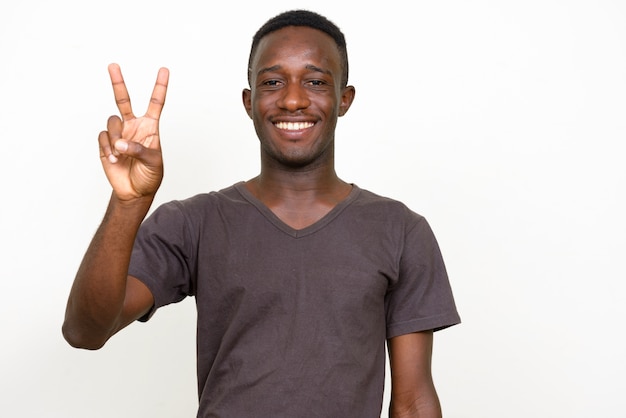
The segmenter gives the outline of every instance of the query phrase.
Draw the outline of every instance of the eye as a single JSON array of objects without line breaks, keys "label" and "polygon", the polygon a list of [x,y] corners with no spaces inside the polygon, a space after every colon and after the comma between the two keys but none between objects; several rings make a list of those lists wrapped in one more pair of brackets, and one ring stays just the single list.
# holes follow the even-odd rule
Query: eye
[{"label": "eye", "polygon": [[268,81],[264,81],[263,84],[264,86],[275,87],[280,85],[282,83],[278,80],[266,80]]},{"label": "eye", "polygon": [[323,86],[327,83],[322,80],[311,80],[308,82],[311,86],[318,87]]}]

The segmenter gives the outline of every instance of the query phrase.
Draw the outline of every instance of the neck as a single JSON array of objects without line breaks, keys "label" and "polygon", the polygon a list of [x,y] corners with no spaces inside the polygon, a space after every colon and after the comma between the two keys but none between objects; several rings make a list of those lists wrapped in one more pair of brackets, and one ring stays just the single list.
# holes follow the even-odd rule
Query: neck
[{"label": "neck", "polygon": [[345,190],[346,184],[337,176],[334,165],[334,149],[331,145],[317,158],[309,163],[301,166],[288,165],[274,158],[261,149],[261,173],[249,182],[249,189],[260,198],[272,196],[271,200],[308,199],[324,199],[324,196],[333,195],[341,190]]},{"label": "neck", "polygon": [[308,169],[299,169],[268,167],[262,167],[260,174],[255,178],[248,181],[249,189],[260,198],[265,197],[272,197],[272,199],[285,200],[295,199],[296,200],[304,200],[320,198],[326,196],[335,194],[338,190],[345,189],[347,184],[338,177],[333,166],[327,166]]},{"label": "neck", "polygon": [[297,229],[308,226],[321,218],[340,202],[347,197],[352,189],[351,185],[338,178],[331,160],[329,164],[322,164],[312,167],[295,169],[290,167],[278,167],[274,165],[262,163],[261,174],[245,183],[248,190],[286,223]]}]

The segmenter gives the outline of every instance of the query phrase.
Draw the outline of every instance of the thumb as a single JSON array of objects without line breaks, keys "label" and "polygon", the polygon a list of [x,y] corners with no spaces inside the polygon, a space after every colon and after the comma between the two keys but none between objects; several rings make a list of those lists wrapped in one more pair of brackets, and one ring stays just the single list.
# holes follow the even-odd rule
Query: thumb
[{"label": "thumb", "polygon": [[132,141],[128,141],[120,139],[115,142],[114,147],[119,154],[136,159],[150,165],[159,165],[160,153],[156,150],[145,147],[139,143]]}]

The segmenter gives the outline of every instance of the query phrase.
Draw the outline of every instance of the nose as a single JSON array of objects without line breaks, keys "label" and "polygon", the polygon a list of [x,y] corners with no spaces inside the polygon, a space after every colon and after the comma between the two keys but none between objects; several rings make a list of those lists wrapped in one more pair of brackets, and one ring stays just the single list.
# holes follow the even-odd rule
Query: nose
[{"label": "nose", "polygon": [[297,83],[288,83],[282,90],[280,97],[277,104],[280,108],[293,112],[306,108],[311,104],[305,87]]}]

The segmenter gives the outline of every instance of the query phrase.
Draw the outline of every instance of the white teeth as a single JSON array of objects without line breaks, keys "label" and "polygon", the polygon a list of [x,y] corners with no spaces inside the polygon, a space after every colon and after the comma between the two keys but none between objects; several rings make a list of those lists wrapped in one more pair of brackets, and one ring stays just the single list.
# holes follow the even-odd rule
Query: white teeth
[{"label": "white teeth", "polygon": [[313,126],[315,124],[311,122],[278,122],[274,124],[278,129],[289,130],[302,130]]}]

